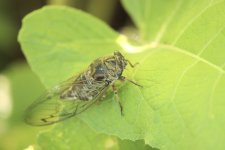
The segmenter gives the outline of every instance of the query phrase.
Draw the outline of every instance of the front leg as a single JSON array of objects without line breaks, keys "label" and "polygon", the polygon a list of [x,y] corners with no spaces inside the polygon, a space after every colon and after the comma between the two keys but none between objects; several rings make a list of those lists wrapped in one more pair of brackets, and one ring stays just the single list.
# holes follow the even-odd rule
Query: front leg
[{"label": "front leg", "polygon": [[118,103],[120,108],[121,115],[123,116],[124,115],[123,110],[123,108],[118,95],[118,91],[115,85],[113,84],[112,83],[112,87],[114,94],[114,96],[117,98],[115,99]]},{"label": "front leg", "polygon": [[132,68],[133,68],[137,65],[140,63],[135,62],[137,63],[133,64],[128,60],[127,61]]},{"label": "front leg", "polygon": [[140,87],[143,88],[143,86],[138,84],[139,83],[133,82],[135,81],[130,80],[123,76],[120,76],[119,79],[121,81],[128,81],[135,85]]}]

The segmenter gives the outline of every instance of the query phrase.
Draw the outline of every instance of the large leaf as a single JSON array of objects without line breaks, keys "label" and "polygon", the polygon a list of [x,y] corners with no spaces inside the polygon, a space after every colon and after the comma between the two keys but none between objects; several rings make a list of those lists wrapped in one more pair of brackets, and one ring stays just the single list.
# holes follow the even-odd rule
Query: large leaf
[{"label": "large leaf", "polygon": [[[123,0],[124,5],[133,18],[135,23],[139,29],[144,44],[138,46],[134,46],[129,43],[127,37],[118,34],[113,31],[103,23],[98,20],[79,11],[63,7],[46,7],[30,14],[24,20],[22,29],[20,33],[19,39],[25,54],[33,69],[40,77],[46,86],[48,87],[86,68],[88,64],[94,59],[111,53],[119,48],[123,48],[128,51],[139,50],[143,50],[143,52],[138,54],[128,54],[127,58],[133,62],[138,61],[139,65],[134,69],[128,68],[124,75],[144,86],[142,89],[133,85],[128,83],[122,84],[119,89],[119,93],[124,109],[125,116],[121,117],[118,105],[113,99],[113,94],[109,94],[105,100],[99,105],[94,106],[78,116],[91,127],[98,131],[108,134],[115,135],[123,139],[127,139],[134,140],[143,139],[152,146],[162,149],[225,149],[224,136],[225,129],[224,100],[225,80],[224,75],[225,53],[221,50],[225,47],[224,43],[225,1],[181,1],[175,0],[171,1]],[[70,127],[66,120],[63,124],[65,129]]]},{"label": "large leaf", "polygon": [[96,58],[96,55],[103,55],[109,53],[114,50],[120,48],[116,45],[115,41],[118,35],[117,33],[111,30],[108,26],[94,18],[77,10],[70,9],[66,7],[46,7],[29,15],[24,19],[23,26],[21,30],[19,39],[22,44],[22,47],[27,58],[33,69],[41,78],[44,83],[48,86],[53,85],[81,71],[94,59]]},{"label": "large leaf", "polygon": [[77,120],[70,120],[68,122],[67,120],[67,125],[66,129],[64,124],[60,124],[58,125],[54,128],[53,129],[43,133],[39,136],[38,144],[41,149],[55,150],[56,149],[69,150],[73,149],[76,150],[76,149],[83,150],[138,150],[153,150],[152,148],[147,145],[145,145],[143,141],[138,141],[134,142],[127,140],[121,140],[115,137],[99,133],[98,133],[90,128],[85,124],[81,121]]}]

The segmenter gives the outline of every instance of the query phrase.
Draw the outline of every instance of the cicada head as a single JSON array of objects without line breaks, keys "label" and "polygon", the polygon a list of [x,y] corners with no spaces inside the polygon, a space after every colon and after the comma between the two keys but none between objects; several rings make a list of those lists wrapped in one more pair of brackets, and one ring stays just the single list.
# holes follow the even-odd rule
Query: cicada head
[{"label": "cicada head", "polygon": [[127,61],[121,53],[117,51],[115,51],[114,54],[115,59],[118,63],[122,70],[126,68],[127,62]]},{"label": "cicada head", "polygon": [[115,80],[119,78],[122,74],[122,73],[125,68],[127,64],[127,61],[121,53],[117,51],[115,51],[113,56],[110,56],[97,59],[91,64],[89,68],[91,76],[97,81],[106,81],[110,83]]}]

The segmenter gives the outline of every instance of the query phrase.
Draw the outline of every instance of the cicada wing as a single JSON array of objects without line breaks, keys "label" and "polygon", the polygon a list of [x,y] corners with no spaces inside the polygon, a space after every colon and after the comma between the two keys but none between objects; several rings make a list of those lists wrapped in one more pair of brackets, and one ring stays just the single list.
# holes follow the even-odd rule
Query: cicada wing
[{"label": "cicada wing", "polygon": [[25,116],[25,120],[28,124],[32,125],[37,126],[49,125],[57,122],[62,121],[66,119],[74,116],[80,113],[86,109],[94,103],[96,101],[91,101],[71,100],[64,100],[60,99],[58,94],[52,96],[48,96],[48,93],[47,96],[41,97],[39,103],[36,102],[31,105],[27,110]]},{"label": "cicada wing", "polygon": [[65,120],[66,119],[74,116],[82,112],[91,106],[100,96],[106,89],[108,87],[103,87],[100,89],[92,89],[99,93],[94,99],[87,101],[74,99],[61,99],[60,97],[63,91],[64,91],[72,85],[76,84],[80,84],[83,82],[76,82],[75,84],[73,80],[69,80],[65,82],[64,82],[57,86],[56,86],[44,94],[40,97],[29,107],[28,108],[25,113],[25,122],[31,125],[38,126],[48,125]]}]

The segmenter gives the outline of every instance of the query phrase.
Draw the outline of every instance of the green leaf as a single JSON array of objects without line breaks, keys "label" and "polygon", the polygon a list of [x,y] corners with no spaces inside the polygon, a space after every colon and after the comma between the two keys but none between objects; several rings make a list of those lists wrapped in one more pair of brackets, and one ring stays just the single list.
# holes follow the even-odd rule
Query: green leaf
[{"label": "green leaf", "polygon": [[[139,30],[142,38],[143,43],[139,46],[135,46],[128,42],[128,38],[113,31],[102,22],[86,14],[79,11],[64,7],[45,7],[32,13],[25,18],[23,22],[23,26],[20,32],[19,39],[25,54],[34,71],[38,74],[46,86],[49,87],[83,70],[95,59],[102,56],[109,55],[115,50],[123,49],[131,52],[142,51],[142,53],[128,54],[126,56],[132,63],[139,62],[139,65],[134,69],[128,67],[124,75],[145,87],[143,89],[129,83],[119,85],[119,96],[124,109],[125,116],[121,117],[118,105],[114,100],[112,92],[108,94],[105,100],[100,105],[95,105],[77,117],[99,132],[117,136],[123,139],[128,139],[133,140],[144,139],[146,144],[162,149],[170,149],[174,150],[179,149],[202,149],[206,150],[216,149],[220,150],[225,149],[224,139],[225,123],[224,106],[225,74],[225,53],[221,50],[225,48],[224,42],[225,8],[225,1],[209,1],[205,0],[197,1],[192,0],[188,1],[183,1],[175,0],[171,1],[123,0],[123,4],[133,19]],[[66,121],[61,124],[66,129],[71,127]]]},{"label": "green leaf", "polygon": [[[163,0],[158,1],[150,0],[138,0],[140,1],[132,0],[122,0],[124,6],[133,19],[134,22],[139,29],[141,38],[147,42],[157,42],[168,43],[174,45],[176,45],[178,41],[184,38],[189,46],[193,45],[193,43],[189,44],[189,40],[195,38],[200,37],[194,40],[206,40],[210,38],[210,33],[212,34],[219,30],[217,29],[225,24],[223,24],[224,20],[220,17],[224,17],[223,8],[223,0],[197,0],[199,1],[191,0],[186,1],[178,0],[169,0],[171,1]],[[218,11],[217,8],[220,4],[220,8]],[[191,33],[195,33],[198,32],[195,36]],[[194,36],[187,36],[188,33]],[[195,26],[195,31],[191,29]],[[209,33],[205,32],[210,29]]]},{"label": "green leaf", "polygon": [[19,40],[22,44],[22,48],[26,56],[34,71],[40,76],[43,83],[48,86],[51,86],[62,81],[71,76],[78,73],[88,65],[92,60],[96,58],[96,54],[102,55],[107,54],[114,50],[119,48],[115,41],[119,35],[115,31],[111,30],[107,25],[101,22],[89,15],[82,12],[78,10],[74,10],[70,8],[66,7],[56,7],[45,7],[26,16],[23,22],[23,27],[20,32],[19,36]]},{"label": "green leaf", "polygon": [[64,124],[60,123],[54,128],[46,132],[44,132],[39,136],[38,141],[38,145],[39,145],[41,149],[55,150],[56,149],[68,150],[72,149],[87,150],[130,150],[138,150],[136,149],[143,150],[153,150],[152,148],[144,144],[143,141],[138,141],[134,142],[127,140],[119,140],[118,138],[111,136],[99,133],[98,133],[90,128],[85,124],[81,121],[77,120],[72,120],[72,119],[67,121],[67,124],[66,129]]},{"label": "green leaf", "polygon": [[[169,1],[147,1],[123,0],[124,5],[138,27],[143,39],[149,43],[138,47],[133,47],[133,49],[144,49],[151,52],[145,59],[141,59],[143,63],[138,70],[136,76],[145,79],[145,84],[149,84],[149,89],[144,88],[142,91],[143,96],[155,110],[161,123],[162,127],[160,131],[164,132],[164,137],[157,140],[164,144],[160,146],[163,149],[224,149],[225,145],[223,141],[225,129],[224,100],[225,95],[224,92],[225,86],[224,82],[225,54],[223,50],[225,47],[224,40],[225,28],[225,3],[223,0],[217,1],[210,1],[206,0],[196,1],[192,0],[188,1],[181,1],[177,0]],[[154,80],[155,84],[147,83]],[[146,73],[146,77],[142,76]]]}]

